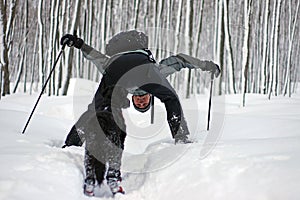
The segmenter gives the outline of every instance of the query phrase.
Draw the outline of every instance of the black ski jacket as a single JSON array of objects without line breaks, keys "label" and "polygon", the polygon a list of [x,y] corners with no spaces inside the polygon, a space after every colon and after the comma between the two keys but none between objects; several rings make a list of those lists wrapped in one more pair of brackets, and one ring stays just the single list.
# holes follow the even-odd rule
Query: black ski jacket
[{"label": "black ski jacket", "polygon": [[[213,61],[201,60],[196,58],[182,53],[168,57],[162,60],[158,63],[155,63],[155,67],[157,67],[160,73],[165,77],[170,75],[183,69],[200,69],[203,71],[209,71],[215,74],[216,78],[220,72],[219,66],[212,62]],[[105,70],[104,67],[110,57],[103,54],[87,44],[83,44],[81,50],[85,58],[93,62],[97,68],[99,72],[103,74]],[[139,88],[132,88],[129,92],[135,95],[142,95],[147,93]],[[137,52],[142,53],[149,56],[148,52],[144,50],[138,50],[129,52]]]},{"label": "black ski jacket", "polygon": [[95,116],[103,110],[113,111],[113,109],[120,110],[121,108],[125,108],[129,106],[129,101],[127,97],[128,92],[134,91],[138,88],[145,92],[149,93],[160,99],[165,105],[167,114],[167,118],[173,138],[178,137],[186,137],[189,133],[183,114],[181,105],[178,97],[175,91],[156,65],[155,61],[151,57],[151,52],[147,50],[147,54],[141,51],[127,52],[115,55],[108,60],[106,62],[102,67],[103,75],[101,82],[95,95],[92,103],[88,106],[88,110],[81,116],[75,125],[76,129],[73,127],[67,138],[66,143],[67,146],[74,145],[82,145],[82,141],[77,139],[84,138],[83,134],[80,138],[76,132],[87,134],[92,131],[93,127],[89,126],[91,119]]}]

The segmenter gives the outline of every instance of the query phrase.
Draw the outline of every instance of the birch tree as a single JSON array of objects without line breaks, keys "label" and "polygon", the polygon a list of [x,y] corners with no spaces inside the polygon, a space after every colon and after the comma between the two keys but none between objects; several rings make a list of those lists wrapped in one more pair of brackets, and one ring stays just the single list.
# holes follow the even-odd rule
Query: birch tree
[{"label": "birch tree", "polygon": [[38,16],[39,34],[39,69],[39,73],[40,81],[41,85],[44,85],[45,79],[45,74],[44,57],[44,40],[43,42],[44,36],[44,25],[43,21],[42,16],[43,0],[39,0],[38,11]]},{"label": "birch tree", "polygon": [[266,0],[265,3],[265,9],[263,22],[264,26],[263,31],[263,38],[262,57],[262,61],[261,68],[260,66],[261,71],[260,80],[261,78],[260,85],[260,92],[263,94],[267,93],[266,92],[266,67],[267,59],[268,41],[268,26],[269,8],[269,0]]},{"label": "birch tree", "polygon": [[[185,34],[187,50],[188,54],[190,55],[192,54],[192,50],[193,46],[192,47],[193,29],[193,11],[194,13],[193,6],[193,0],[188,0],[187,3],[186,15]],[[191,76],[191,69],[189,69],[188,72],[187,86],[186,93],[186,98],[188,98],[190,97],[191,89],[191,83],[192,85]]]},{"label": "birch tree", "polygon": [[223,0],[224,4],[224,18],[225,36],[225,45],[228,56],[227,57],[227,61],[228,61],[227,65],[228,77],[229,93],[236,93],[235,85],[234,66],[233,59],[233,55],[231,41],[231,37],[229,29],[229,19],[228,4],[228,0]]},{"label": "birch tree", "polygon": [[[63,20],[66,18],[66,5],[67,1],[63,1],[62,3],[58,3],[60,4],[59,9],[59,22],[58,26],[59,36],[62,36],[65,32],[64,28],[66,23],[64,22],[67,20]],[[58,65],[56,72],[57,76],[57,80],[56,95],[59,95],[60,93],[61,88],[62,88],[63,71],[62,67],[63,63],[62,61],[58,63],[59,67]]]},{"label": "birch tree", "polygon": [[[194,45],[193,56],[197,56],[199,52],[200,42],[201,34],[202,30],[203,14],[204,0],[200,0],[199,2],[197,1],[195,2],[198,2],[199,6],[195,11],[195,16],[196,15],[198,19],[195,33],[196,36],[194,41],[196,42],[196,45]],[[198,9],[199,13],[197,12],[196,12]]]},{"label": "birch tree", "polygon": [[[28,0],[25,0],[24,4],[25,4],[24,8],[25,12],[25,16],[24,29],[25,34],[24,35],[24,46],[27,47],[28,37],[28,17],[29,13],[28,6]],[[27,60],[27,48],[24,48],[24,63],[25,67],[24,72],[24,93],[26,93],[27,87],[27,73],[28,75],[27,71],[28,71],[26,66]]]},{"label": "birch tree", "polygon": [[[48,51],[47,56],[48,54],[47,68],[50,73],[52,66],[53,62],[55,56],[54,43],[54,38],[56,33],[55,30],[55,17],[56,19],[55,13],[55,9],[57,2],[56,0],[52,0],[51,2],[50,9],[50,27],[48,38]],[[51,93],[51,87],[52,85],[51,80],[50,78],[48,89],[48,94],[50,97]],[[56,75],[52,74],[53,77],[56,77],[54,76]]]},{"label": "birch tree", "polygon": [[[10,83],[9,76],[10,78],[9,65],[9,55],[10,47],[9,45],[10,41],[10,37],[12,30],[13,23],[15,19],[15,16],[16,8],[18,4],[18,0],[4,1],[6,0],[0,0],[0,43],[1,47],[0,54],[0,65],[1,75],[0,79],[1,85],[0,84],[1,89],[0,89],[3,96],[10,94]],[[7,7],[9,3],[9,12],[7,15]]]},{"label": "birch tree", "polygon": [[[20,49],[21,53],[20,58],[21,56],[21,60],[19,60],[18,70],[17,77],[15,81],[15,85],[13,89],[13,93],[16,93],[17,89],[21,79],[22,74],[24,70],[24,66],[25,54],[25,49],[23,45],[23,48]],[[26,82],[24,82],[24,85],[26,85]]]},{"label": "birch tree", "polygon": [[279,30],[280,22],[279,24],[280,14],[280,10],[282,1],[280,0],[278,0],[276,10],[276,18],[274,26],[275,26],[274,46],[274,60],[273,73],[273,77],[272,90],[276,96],[277,96],[279,92],[279,87],[278,89],[279,83],[278,85],[279,74],[278,76],[279,71],[278,67],[279,67],[278,61],[278,57],[279,49],[278,51],[279,35]]},{"label": "birch tree", "polygon": [[139,14],[140,0],[135,0],[134,5],[134,26],[133,24],[134,29],[137,29],[138,25],[138,18]]},{"label": "birch tree", "polygon": [[[74,48],[70,48],[67,57],[67,72],[64,84],[63,91],[63,95],[66,95],[68,90],[70,80],[72,73],[72,66],[73,68],[72,62],[73,58]],[[77,30],[76,29],[78,25],[78,19],[80,15],[79,8],[80,8],[79,6],[81,2],[81,0],[76,0],[75,6],[74,7],[73,16],[73,20],[71,26],[70,32],[73,33]]]},{"label": "birch tree", "polygon": [[269,73],[268,84],[268,97],[270,100],[271,96],[273,87],[274,79],[274,74],[273,72],[275,59],[274,61],[274,48],[275,38],[274,40],[275,34],[275,30],[276,12],[276,8],[277,0],[274,0],[273,6],[272,21],[271,33],[270,46],[270,61],[268,69]]},{"label": "birch tree", "polygon": [[179,0],[178,10],[177,15],[176,22],[176,26],[174,31],[175,31],[176,36],[175,40],[174,53],[178,53],[179,45],[179,41],[180,29],[181,25],[182,11],[182,0]]},{"label": "birch tree", "polygon": [[[222,71],[223,65],[223,56],[224,36],[223,17],[223,0],[216,0],[215,3],[215,33],[214,55],[214,59],[217,64],[221,67],[221,71]],[[215,93],[219,95],[223,94],[222,93],[222,83],[221,78],[222,80],[222,74],[221,74],[219,79],[216,79],[215,82]]]},{"label": "birch tree", "polygon": [[294,39],[295,29],[298,18],[299,7],[300,1],[298,1],[294,20],[293,21],[292,12],[292,0],[289,0],[289,19],[290,17],[289,24],[289,33],[288,38],[289,43],[288,50],[287,59],[287,63],[285,79],[283,91],[283,94],[286,95],[288,94],[289,98],[291,95],[291,64],[292,48]]},{"label": "birch tree", "polygon": [[243,40],[242,59],[242,88],[241,86],[242,92],[242,99],[241,106],[244,107],[246,103],[246,99],[247,85],[248,78],[249,58],[249,40],[250,26],[250,22],[251,4],[252,0],[245,0],[244,3],[244,35]]},{"label": "birch tree", "polygon": [[[32,56],[31,71],[31,79],[29,93],[32,94],[33,88],[33,86],[35,82],[35,68],[37,49],[37,39],[35,39],[34,42],[33,52]],[[35,38],[38,38],[38,33],[36,30]]]}]

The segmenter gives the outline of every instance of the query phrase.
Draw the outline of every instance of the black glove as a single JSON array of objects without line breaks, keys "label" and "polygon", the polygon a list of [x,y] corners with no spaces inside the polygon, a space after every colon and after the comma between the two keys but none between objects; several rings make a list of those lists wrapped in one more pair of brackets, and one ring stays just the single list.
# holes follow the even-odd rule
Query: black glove
[{"label": "black glove", "polygon": [[60,44],[62,45],[66,45],[65,44],[70,47],[74,46],[74,47],[79,49],[83,46],[84,42],[82,39],[77,37],[76,35],[67,34],[65,35],[61,38]]},{"label": "black glove", "polygon": [[221,71],[219,66],[213,62],[211,61],[205,61],[205,66],[206,70],[211,72],[216,78],[220,75]]},{"label": "black glove", "polygon": [[71,146],[81,146],[83,145],[83,141],[84,139],[82,133],[80,136],[80,134],[77,130],[75,126],[74,125],[68,134],[67,137],[65,141],[65,144],[61,147],[63,148]]},{"label": "black glove", "polygon": [[213,73],[214,74],[217,79],[218,77],[221,73],[221,69],[220,69],[219,65],[215,64],[215,69]]}]

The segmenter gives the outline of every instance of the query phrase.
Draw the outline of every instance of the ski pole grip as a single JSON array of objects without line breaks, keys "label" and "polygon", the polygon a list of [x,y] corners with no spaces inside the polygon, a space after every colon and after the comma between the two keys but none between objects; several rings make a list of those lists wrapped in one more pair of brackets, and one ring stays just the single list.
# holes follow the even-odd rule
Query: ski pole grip
[{"label": "ski pole grip", "polygon": [[67,45],[67,42],[64,42],[62,46],[61,51],[63,51],[64,50],[66,45]]}]

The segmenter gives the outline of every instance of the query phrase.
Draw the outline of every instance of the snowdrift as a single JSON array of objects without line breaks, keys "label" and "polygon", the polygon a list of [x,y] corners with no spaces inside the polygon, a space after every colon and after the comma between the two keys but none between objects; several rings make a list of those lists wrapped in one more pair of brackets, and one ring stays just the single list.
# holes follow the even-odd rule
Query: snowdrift
[{"label": "snowdrift", "polygon": [[[234,95],[214,98],[213,106],[212,131],[206,132],[207,96],[197,96],[187,100],[182,99],[186,117],[192,133],[193,144],[183,145],[174,145],[166,123],[163,105],[156,99],[155,116],[155,124],[150,126],[150,114],[139,114],[131,108],[124,111],[128,130],[128,135],[125,145],[122,170],[124,179],[122,185],[126,191],[126,195],[118,195],[114,199],[159,200],[164,200],[168,199],[177,200],[187,199],[192,200],[204,199],[215,200],[224,199],[287,200],[296,200],[300,198],[300,193],[298,189],[300,182],[300,161],[299,157],[300,149],[300,96],[296,95],[292,98],[274,97],[270,102],[265,96],[251,94],[247,96],[247,108],[240,108],[240,95]],[[82,192],[82,183],[84,175],[83,158],[83,148],[79,147],[61,148],[67,133],[80,114],[85,110],[96,87],[91,83],[85,84],[85,80],[76,80],[71,88],[76,88],[64,97],[43,97],[25,135],[20,134],[36,99],[37,95],[16,94],[5,97],[0,102],[0,133],[1,137],[0,144],[0,199],[7,200],[48,200],[104,199],[111,199],[106,193],[105,185],[97,192],[97,196],[92,198],[85,197]],[[78,84],[83,87],[78,90]],[[87,89],[82,85],[88,85]]]}]

